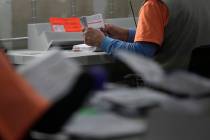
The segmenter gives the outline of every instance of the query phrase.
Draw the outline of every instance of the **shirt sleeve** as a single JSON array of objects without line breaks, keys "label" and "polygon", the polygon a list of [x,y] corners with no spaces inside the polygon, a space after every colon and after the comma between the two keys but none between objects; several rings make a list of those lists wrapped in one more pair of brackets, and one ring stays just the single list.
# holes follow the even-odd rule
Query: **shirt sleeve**
[{"label": "shirt sleeve", "polygon": [[109,37],[105,37],[102,43],[101,44],[101,48],[106,52],[109,54],[113,54],[115,51],[120,50],[126,50],[134,53],[138,53],[143,55],[147,57],[153,57],[155,54],[158,48],[159,48],[158,45],[152,44],[150,44],[138,42],[131,43],[123,41],[117,40],[118,39],[113,39]]},{"label": "shirt sleeve", "polygon": [[137,29],[136,31],[135,42],[142,41],[147,42],[151,42],[157,44],[161,46],[164,38],[164,30],[167,20],[167,7],[166,5],[156,1],[147,1],[141,9],[139,15],[139,19]]},{"label": "shirt sleeve", "polygon": [[136,33],[136,29],[134,28],[129,28],[129,31],[128,42],[132,42],[130,43],[134,42],[135,35]]}]

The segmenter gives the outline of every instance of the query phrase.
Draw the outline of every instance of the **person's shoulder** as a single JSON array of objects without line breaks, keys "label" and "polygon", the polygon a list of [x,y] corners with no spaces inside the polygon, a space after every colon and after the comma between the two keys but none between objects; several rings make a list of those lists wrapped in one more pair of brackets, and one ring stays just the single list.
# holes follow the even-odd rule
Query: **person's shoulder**
[{"label": "person's shoulder", "polygon": [[148,0],[143,4],[146,5],[153,5],[162,4],[166,4],[161,0]]},{"label": "person's shoulder", "polygon": [[167,5],[161,0],[147,0],[144,5],[143,7],[148,7],[146,8],[153,7],[167,7]]},{"label": "person's shoulder", "polygon": [[162,1],[160,0],[148,0],[144,3],[146,4],[150,3],[151,4],[156,4]]},{"label": "person's shoulder", "polygon": [[160,4],[161,1],[159,0],[147,0],[144,4],[144,6],[155,6],[159,4]]}]

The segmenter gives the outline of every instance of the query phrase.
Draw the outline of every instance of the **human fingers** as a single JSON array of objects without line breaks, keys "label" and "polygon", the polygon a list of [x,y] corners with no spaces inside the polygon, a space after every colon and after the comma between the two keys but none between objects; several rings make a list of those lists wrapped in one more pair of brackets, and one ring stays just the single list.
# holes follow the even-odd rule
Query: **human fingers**
[{"label": "human fingers", "polygon": [[92,28],[87,28],[85,32],[84,31],[84,36],[85,44],[90,45],[92,45],[93,39],[95,35],[94,29]]}]

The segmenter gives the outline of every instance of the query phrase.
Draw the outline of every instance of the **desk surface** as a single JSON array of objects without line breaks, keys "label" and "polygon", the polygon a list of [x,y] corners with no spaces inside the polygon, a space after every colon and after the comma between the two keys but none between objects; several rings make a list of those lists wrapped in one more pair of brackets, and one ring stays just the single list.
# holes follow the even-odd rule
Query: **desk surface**
[{"label": "desk surface", "polygon": [[[112,57],[111,57],[104,52],[97,52],[85,51],[77,52],[69,50],[65,50],[64,52],[67,57],[73,59],[74,59],[82,65],[92,65],[103,64],[112,63],[113,61]],[[17,65],[26,64],[30,62],[32,60],[36,58],[38,58],[48,53],[46,52],[48,51],[40,51],[28,50],[24,49],[26,50],[11,50],[7,53],[11,60],[13,64]]]}]

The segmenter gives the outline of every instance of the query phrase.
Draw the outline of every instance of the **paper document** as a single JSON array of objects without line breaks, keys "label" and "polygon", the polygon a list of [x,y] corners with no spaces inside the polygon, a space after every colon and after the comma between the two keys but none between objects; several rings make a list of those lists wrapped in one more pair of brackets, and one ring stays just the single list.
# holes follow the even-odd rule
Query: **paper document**
[{"label": "paper document", "polygon": [[98,140],[120,139],[126,138],[130,138],[134,137],[138,139],[140,135],[141,135],[146,132],[147,128],[147,124],[144,120],[136,119],[131,119],[122,117],[111,113],[105,112],[104,113],[100,113],[93,115],[87,115],[83,116],[78,114],[64,129],[64,133],[74,136],[79,139]]},{"label": "paper document", "polygon": [[89,28],[88,27],[96,29],[104,28],[105,26],[102,14],[95,14],[97,15],[85,16],[81,17],[81,22],[85,28]]},{"label": "paper document", "polygon": [[187,72],[183,71],[179,71],[172,73],[167,73],[163,70],[159,64],[152,60],[139,55],[134,54],[132,53],[120,51],[120,52],[116,54],[117,57],[129,67],[137,73],[143,79],[145,83],[151,87],[170,93],[172,93],[179,96],[183,96],[198,97],[210,96],[210,80],[200,76]]},{"label": "paper document", "polygon": [[53,32],[80,32],[82,31],[82,27],[80,22],[80,18],[76,17],[65,18],[57,17],[51,17],[49,20]]},{"label": "paper document", "polygon": [[138,89],[124,88],[119,88],[119,89],[104,91],[102,91],[95,95],[93,99],[91,101],[92,104],[100,105],[100,103],[103,107],[103,104],[107,105],[107,103],[115,106],[115,105],[121,108],[133,110],[137,110],[151,107],[158,106],[162,103],[166,102],[167,98],[168,100],[168,95],[162,94],[162,93],[151,89],[145,88]]},{"label": "paper document", "polygon": [[79,65],[73,61],[68,59],[64,52],[56,50],[52,50],[47,53],[47,54],[42,56],[42,57],[36,59],[27,65],[24,65],[19,68],[19,71],[24,77],[36,90],[40,92],[41,95],[49,100],[53,100],[52,101],[56,100],[60,97],[62,97],[65,92],[71,88],[76,80],[76,78],[80,75],[81,71],[81,69]]},{"label": "paper document", "polygon": [[191,99],[180,99],[163,93],[159,91],[146,88],[133,89],[127,88],[120,88],[118,89],[105,91],[101,91],[97,94],[94,97],[91,101],[92,104],[102,109],[109,110],[111,110],[120,114],[127,115],[131,116],[140,115],[141,111],[146,109],[149,111],[155,107],[158,107],[163,109],[169,112],[176,112],[194,115],[204,114],[208,112],[209,108],[209,103],[210,99],[199,100]]},{"label": "paper document", "polygon": [[96,49],[96,47],[89,46],[85,44],[77,44],[79,45],[74,45],[72,49],[74,51],[95,51]]}]

